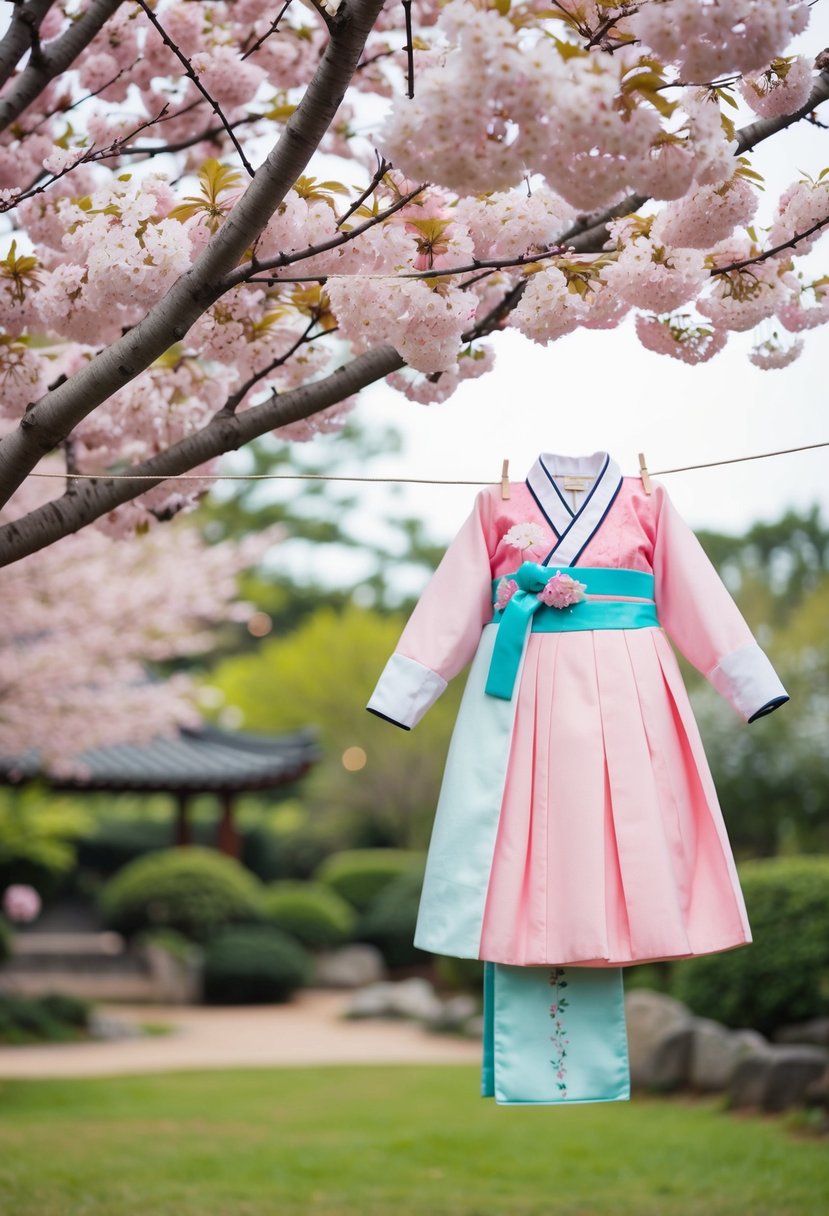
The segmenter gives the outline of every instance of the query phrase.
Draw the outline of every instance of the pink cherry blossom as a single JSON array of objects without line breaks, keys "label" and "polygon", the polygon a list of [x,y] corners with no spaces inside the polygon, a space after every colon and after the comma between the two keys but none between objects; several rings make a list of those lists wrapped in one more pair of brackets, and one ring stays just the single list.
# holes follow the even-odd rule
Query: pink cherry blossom
[{"label": "pink cherry blossom", "polygon": [[2,905],[4,911],[11,921],[21,923],[28,923],[36,919],[41,909],[41,899],[38,893],[32,886],[25,884],[12,884],[5,889],[3,894]]},{"label": "pink cherry blossom", "polygon": [[813,72],[811,62],[804,56],[796,56],[789,59],[777,58],[761,72],[744,75],[739,89],[747,103],[755,113],[768,118],[791,114],[800,109],[809,98],[813,85]]}]

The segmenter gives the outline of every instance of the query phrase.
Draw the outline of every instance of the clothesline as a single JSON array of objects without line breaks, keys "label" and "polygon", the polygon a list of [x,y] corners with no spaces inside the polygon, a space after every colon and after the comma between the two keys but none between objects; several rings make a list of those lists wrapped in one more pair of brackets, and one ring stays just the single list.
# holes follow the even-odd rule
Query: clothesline
[{"label": "clothesline", "polygon": [[[113,473],[105,471],[94,473],[56,472],[33,472],[31,476],[46,478],[81,480],[177,481],[181,480],[242,481],[300,480],[365,483],[382,483],[461,486],[484,486],[499,483],[500,478],[476,480],[405,477],[401,476],[337,475],[310,473],[213,474],[147,474]],[[661,476],[752,461],[829,447],[829,440],[801,446],[701,463],[662,469],[650,470],[651,476]]]}]

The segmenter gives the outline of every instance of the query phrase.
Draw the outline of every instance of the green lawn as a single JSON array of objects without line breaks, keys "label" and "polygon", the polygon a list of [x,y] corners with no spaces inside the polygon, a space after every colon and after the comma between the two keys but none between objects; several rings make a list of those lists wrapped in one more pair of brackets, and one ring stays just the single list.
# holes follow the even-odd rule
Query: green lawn
[{"label": "green lawn", "polygon": [[641,1099],[632,1103],[559,1108],[498,1108],[476,1096],[476,1071],[467,1067],[371,1067],[163,1074],[136,1078],[50,1082],[0,1082],[0,1211],[11,1216],[756,1216],[810,1216],[829,1211],[829,1152],[825,1141],[794,1135],[781,1121],[725,1114],[713,1104]]}]

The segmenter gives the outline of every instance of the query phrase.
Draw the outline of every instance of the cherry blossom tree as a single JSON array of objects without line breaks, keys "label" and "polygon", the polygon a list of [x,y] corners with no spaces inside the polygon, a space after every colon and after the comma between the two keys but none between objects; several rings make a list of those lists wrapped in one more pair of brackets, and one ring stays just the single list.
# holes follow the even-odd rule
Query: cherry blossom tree
[{"label": "cherry blossom tree", "polygon": [[[648,349],[694,364],[715,357],[730,335],[776,317],[780,337],[758,338],[751,359],[762,368],[781,367],[797,356],[803,340],[785,338],[829,321],[829,276],[810,275],[801,260],[829,225],[829,170],[810,180],[794,172],[767,228],[753,225],[760,184],[749,155],[758,144],[815,115],[829,95],[829,58],[786,53],[811,18],[807,0],[407,0],[214,0],[14,0],[0,48],[0,206],[5,216],[5,254],[0,260],[0,502],[16,500],[45,455],[58,452],[71,479],[46,504],[17,509],[0,528],[0,559],[8,564],[92,523],[124,537],[172,516],[202,493],[220,455],[268,432],[295,442],[340,427],[361,388],[380,380],[419,402],[438,402],[493,364],[487,337],[508,324],[545,345],[578,328],[609,329],[635,311],[635,333]],[[169,480],[189,471],[205,480]]]},{"label": "cherry blossom tree", "polygon": [[[196,527],[178,524],[143,538],[140,544],[115,544],[98,529],[86,529],[14,564],[3,576],[4,627],[0,639],[0,756],[23,756],[37,750],[41,764],[53,773],[78,772],[78,755],[88,748],[173,733],[177,727],[199,723],[197,684],[185,672],[154,679],[147,670],[172,659],[190,659],[214,650],[218,628],[228,622],[246,622],[254,608],[238,599],[237,575],[264,555],[284,534],[279,526],[265,528],[245,540],[206,545]],[[44,496],[42,484],[29,483],[15,500],[20,511],[37,509],[32,495]]]}]

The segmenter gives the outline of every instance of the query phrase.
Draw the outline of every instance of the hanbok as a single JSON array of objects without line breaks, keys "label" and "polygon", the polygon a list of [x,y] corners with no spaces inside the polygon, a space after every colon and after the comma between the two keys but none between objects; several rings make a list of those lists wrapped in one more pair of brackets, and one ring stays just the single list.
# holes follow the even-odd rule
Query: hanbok
[{"label": "hanbok", "polygon": [[[579,459],[544,453],[505,500],[497,486],[483,491],[420,599],[367,707],[373,712],[410,730],[463,667],[472,663],[450,748],[431,840],[415,942],[428,952],[483,959],[502,968],[538,968],[538,984],[563,967],[572,984],[587,982],[575,969],[612,970],[631,964],[724,951],[751,941],[749,926],[721,811],[671,642],[749,722],[785,703],[788,695],[705,553],[658,483],[648,495],[639,478],[624,478],[607,452]],[[603,1000],[618,1008],[618,980],[608,973]]]}]

